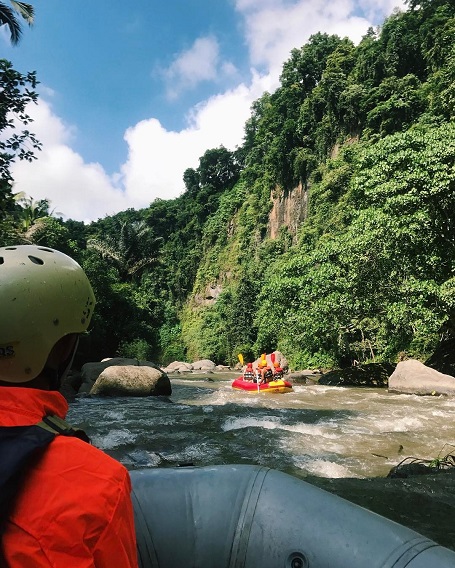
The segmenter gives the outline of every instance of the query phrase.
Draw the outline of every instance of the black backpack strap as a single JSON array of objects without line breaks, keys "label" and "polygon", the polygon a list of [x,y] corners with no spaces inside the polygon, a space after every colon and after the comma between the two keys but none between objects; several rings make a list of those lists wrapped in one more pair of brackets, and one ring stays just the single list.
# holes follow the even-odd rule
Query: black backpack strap
[{"label": "black backpack strap", "polygon": [[36,425],[26,426],[0,427],[0,535],[2,534],[16,495],[19,491],[23,478],[26,474],[30,462],[44,450],[56,436],[56,434],[41,428],[37,428]]}]

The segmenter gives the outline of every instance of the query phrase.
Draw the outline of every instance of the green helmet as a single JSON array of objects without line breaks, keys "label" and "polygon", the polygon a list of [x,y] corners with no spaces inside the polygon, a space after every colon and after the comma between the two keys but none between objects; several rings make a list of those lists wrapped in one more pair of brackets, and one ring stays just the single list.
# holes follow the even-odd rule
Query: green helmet
[{"label": "green helmet", "polygon": [[95,299],[91,286],[82,268],[71,258],[57,250],[33,245],[0,247],[0,380],[15,383],[27,382],[38,376],[43,369],[50,352],[58,340],[68,334],[84,332],[88,327],[94,309]]}]

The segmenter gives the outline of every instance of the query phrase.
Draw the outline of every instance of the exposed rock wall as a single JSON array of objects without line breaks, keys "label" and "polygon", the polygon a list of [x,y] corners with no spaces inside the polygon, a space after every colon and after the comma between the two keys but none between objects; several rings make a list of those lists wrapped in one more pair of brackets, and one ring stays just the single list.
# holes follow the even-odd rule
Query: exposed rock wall
[{"label": "exposed rock wall", "polygon": [[298,186],[289,192],[281,192],[280,195],[275,196],[272,194],[271,198],[273,205],[269,218],[269,224],[267,232],[267,236],[272,239],[278,237],[280,226],[286,226],[292,235],[296,236],[299,227],[304,220],[307,214],[308,192],[300,183]]},{"label": "exposed rock wall", "polygon": [[[277,189],[271,194],[272,208],[270,212],[266,236],[271,239],[277,238],[281,227],[286,226],[292,236],[295,237],[300,226],[306,218],[308,199],[308,191],[300,184],[295,188],[288,192],[280,191]],[[195,306],[211,306],[215,304],[218,297],[223,291],[223,282],[230,279],[230,273],[225,273],[216,280],[206,284],[205,288],[194,295],[192,300]],[[234,229],[234,224],[233,220],[228,229],[229,236],[232,236]]]},{"label": "exposed rock wall", "polygon": [[194,303],[199,306],[210,306],[216,303],[217,298],[221,294],[222,290],[222,285],[219,283],[211,283],[206,285],[205,290],[201,293],[195,294],[194,299]]}]

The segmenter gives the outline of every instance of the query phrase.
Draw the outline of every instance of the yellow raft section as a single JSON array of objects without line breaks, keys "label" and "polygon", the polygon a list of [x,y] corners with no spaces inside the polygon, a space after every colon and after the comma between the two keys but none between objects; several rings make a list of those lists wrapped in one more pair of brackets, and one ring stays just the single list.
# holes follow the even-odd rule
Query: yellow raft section
[{"label": "yellow raft section", "polygon": [[[268,393],[284,393],[291,392],[293,389],[289,382],[279,379],[281,380],[272,381],[265,384],[260,385],[259,392]],[[233,389],[251,393],[253,394],[258,392],[257,385],[256,383],[249,383],[247,388],[236,385],[234,380]],[[243,385],[245,383],[242,381]]]}]

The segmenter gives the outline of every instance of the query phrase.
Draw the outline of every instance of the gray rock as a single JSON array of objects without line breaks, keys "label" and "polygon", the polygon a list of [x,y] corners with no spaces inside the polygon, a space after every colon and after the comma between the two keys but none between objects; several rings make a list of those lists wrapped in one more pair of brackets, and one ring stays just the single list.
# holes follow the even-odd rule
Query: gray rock
[{"label": "gray rock", "polygon": [[388,389],[390,392],[410,394],[427,395],[437,395],[441,394],[455,396],[455,377],[446,375],[426,366],[418,360],[410,359],[398,363],[395,370],[389,378],[388,383]]},{"label": "gray rock", "polygon": [[127,358],[109,358],[99,362],[90,362],[83,365],[81,369],[81,385],[78,391],[79,394],[88,394],[101,373],[107,368],[113,366],[144,366],[154,368],[162,372],[163,372],[159,366],[154,363],[147,361],[141,361],[137,359]]},{"label": "gray rock", "polygon": [[321,372],[310,370],[303,370],[301,371],[297,371],[287,374],[284,378],[289,381],[293,382],[297,384],[317,384],[321,376]]},{"label": "gray rock", "polygon": [[388,385],[388,380],[395,369],[395,364],[389,363],[371,363],[333,370],[321,375],[317,384],[335,386],[349,386],[386,388]]},{"label": "gray rock", "polygon": [[[285,371],[289,370],[288,369],[288,361],[280,351],[277,350],[273,352],[275,356],[275,362],[278,362],[279,366]],[[267,363],[269,366],[273,366],[271,356],[271,354],[266,354],[266,359]],[[258,365],[261,360],[261,356],[255,361],[253,363],[253,368],[257,368]]]},{"label": "gray rock", "polygon": [[123,366],[110,366],[104,369],[101,373],[90,391],[90,395],[113,396],[158,396],[162,395],[169,396],[172,392],[171,385],[168,377],[161,370],[148,366],[142,366],[127,365]]},{"label": "gray rock", "polygon": [[178,361],[174,361],[174,362],[168,364],[167,369],[171,371],[172,372],[185,372],[192,371],[194,366],[190,363]]},{"label": "gray rock", "polygon": [[210,360],[199,360],[201,361],[197,361],[192,364],[193,370],[196,370],[211,371],[215,370],[216,366],[214,362]]},{"label": "gray rock", "polygon": [[[232,370],[232,369],[230,366],[226,365],[216,365],[216,366],[215,370],[219,372],[228,372]],[[239,369],[241,369],[241,367],[239,364]]]}]

